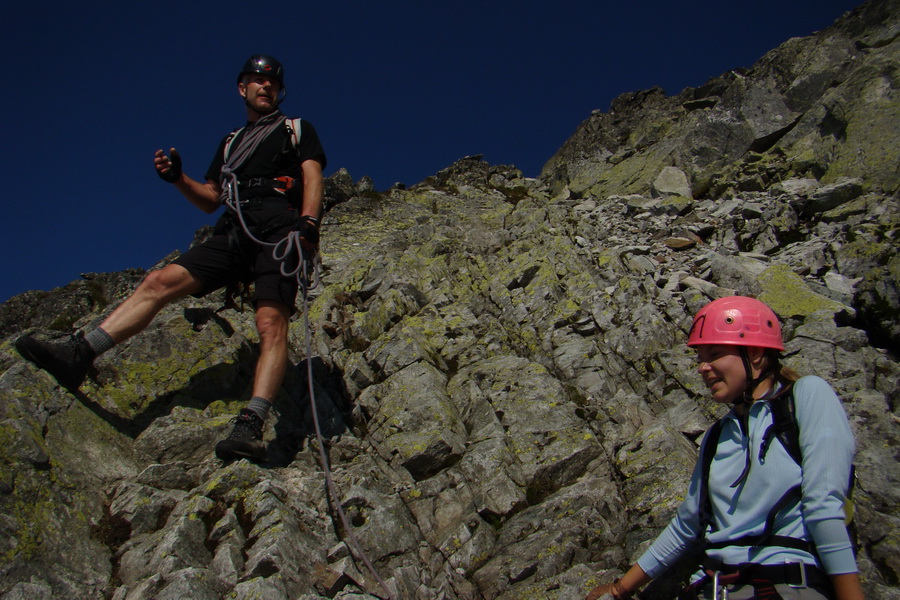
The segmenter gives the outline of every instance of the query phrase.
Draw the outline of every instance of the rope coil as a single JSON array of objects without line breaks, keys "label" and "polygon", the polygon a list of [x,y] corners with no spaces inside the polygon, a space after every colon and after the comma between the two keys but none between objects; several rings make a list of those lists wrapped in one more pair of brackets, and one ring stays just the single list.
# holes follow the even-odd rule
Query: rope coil
[{"label": "rope coil", "polygon": [[[295,230],[288,232],[286,236],[277,242],[266,242],[255,237],[248,226],[244,218],[241,207],[237,175],[230,168],[222,167],[222,173],[225,183],[224,203],[229,210],[236,215],[243,231],[248,238],[262,247],[271,248],[271,255],[274,260],[279,263],[282,276],[289,278],[296,278],[297,282],[301,289],[308,291],[315,289],[319,282],[319,273],[320,259],[317,252],[304,249],[302,245],[300,232]],[[290,259],[293,255],[297,256],[297,266],[292,268],[288,266]],[[314,268],[310,274],[307,263],[312,263]]]}]

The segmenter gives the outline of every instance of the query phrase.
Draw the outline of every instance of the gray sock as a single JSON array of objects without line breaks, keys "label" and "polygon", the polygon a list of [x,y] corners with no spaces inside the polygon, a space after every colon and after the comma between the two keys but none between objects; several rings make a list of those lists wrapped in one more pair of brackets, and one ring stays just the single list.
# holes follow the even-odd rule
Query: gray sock
[{"label": "gray sock", "polygon": [[265,421],[272,405],[270,401],[261,397],[255,396],[251,398],[247,408],[256,413],[264,421]]},{"label": "gray sock", "polygon": [[86,335],[85,334],[85,339],[88,344],[95,353],[98,356],[114,347],[116,344],[106,331],[99,327],[97,327]]}]

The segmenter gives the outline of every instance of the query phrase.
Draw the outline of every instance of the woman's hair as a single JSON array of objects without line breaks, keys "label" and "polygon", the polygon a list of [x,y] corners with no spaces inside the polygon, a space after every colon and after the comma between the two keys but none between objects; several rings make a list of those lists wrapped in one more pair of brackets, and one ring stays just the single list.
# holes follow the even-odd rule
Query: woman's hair
[{"label": "woman's hair", "polygon": [[797,372],[791,368],[781,364],[781,352],[775,349],[765,348],[766,367],[768,371],[772,373],[777,381],[784,385],[789,385],[802,378]]}]

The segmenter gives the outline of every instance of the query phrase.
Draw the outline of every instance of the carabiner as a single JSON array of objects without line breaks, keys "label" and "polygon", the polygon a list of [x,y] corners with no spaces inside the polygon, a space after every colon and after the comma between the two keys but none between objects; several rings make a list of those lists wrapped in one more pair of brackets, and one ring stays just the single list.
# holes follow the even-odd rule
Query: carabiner
[{"label": "carabiner", "polygon": [[721,596],[720,594],[719,573],[717,570],[713,575],[713,579],[712,583],[713,589],[713,593],[712,600],[727,600],[728,594],[726,586],[724,585],[721,586]]}]

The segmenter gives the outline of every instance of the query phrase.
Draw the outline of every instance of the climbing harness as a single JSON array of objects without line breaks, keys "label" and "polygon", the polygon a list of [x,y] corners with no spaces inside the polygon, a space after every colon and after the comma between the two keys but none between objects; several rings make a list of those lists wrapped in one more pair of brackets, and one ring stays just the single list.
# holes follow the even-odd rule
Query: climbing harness
[{"label": "climbing harness", "polygon": [[[245,235],[256,244],[266,248],[271,248],[272,258],[279,263],[282,276],[296,279],[299,286],[305,290],[312,290],[318,285],[319,279],[320,261],[318,252],[312,251],[311,256],[304,250],[300,231],[294,230],[288,232],[279,242],[266,242],[255,237],[246,222],[242,210],[236,175],[229,169],[223,166],[222,173],[228,178],[226,181],[225,204],[236,216]],[[296,266],[290,267],[292,257],[296,257]],[[314,267],[310,271],[308,262]]]},{"label": "climbing harness", "polygon": [[755,599],[762,600],[781,600],[782,598],[775,586],[781,584],[796,588],[816,587],[822,589],[831,589],[830,578],[820,568],[797,561],[789,561],[782,564],[767,564],[745,563],[733,566],[721,565],[705,569],[703,576],[683,589],[678,596],[679,600],[697,600],[701,591],[709,584],[713,600],[728,600],[728,586],[745,585],[753,586]]},{"label": "climbing harness", "polygon": [[[242,230],[249,239],[260,246],[271,249],[272,258],[279,263],[282,276],[296,279],[299,286],[306,290],[313,290],[318,285],[320,261],[318,253],[314,251],[310,255],[304,251],[300,230],[289,231],[279,242],[266,242],[254,236],[243,215],[238,178],[234,170],[239,165],[231,166],[226,165],[222,169],[225,205],[237,218]],[[286,191],[294,186],[294,179],[289,177],[280,177],[272,180]],[[255,150],[262,138],[258,137],[246,153],[248,157]],[[291,266],[292,258],[296,258],[296,266]],[[307,263],[311,263],[314,268],[310,270]]]},{"label": "climbing harness", "polygon": [[[346,532],[350,545],[359,559],[364,563],[369,571],[379,584],[386,595],[386,600],[391,600],[392,596],[386,584],[381,578],[354,534],[352,526],[342,507],[339,493],[333,479],[325,449],[325,445],[319,424],[315,396],[312,362],[312,330],[309,318],[309,308],[308,291],[313,289],[301,282],[301,290],[304,318],[308,389],[313,420],[319,451],[319,456],[325,476],[327,489],[331,495],[338,514]],[[306,271],[310,261],[301,261],[304,273],[300,280],[302,282],[310,281]]]}]

